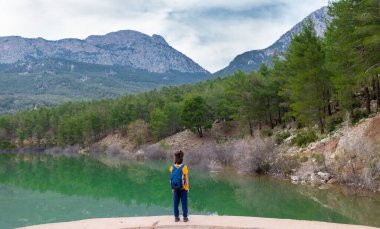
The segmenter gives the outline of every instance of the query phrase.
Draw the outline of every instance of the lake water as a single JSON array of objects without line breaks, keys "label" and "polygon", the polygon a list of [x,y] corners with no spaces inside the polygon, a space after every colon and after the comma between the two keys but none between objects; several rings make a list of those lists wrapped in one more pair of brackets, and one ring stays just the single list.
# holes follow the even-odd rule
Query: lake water
[{"label": "lake water", "polygon": [[[120,165],[106,163],[83,157],[61,157],[29,155],[0,154],[0,228],[13,228],[19,226],[102,217],[146,216],[153,215],[172,215],[172,196],[169,184],[168,162],[136,162]],[[307,186],[291,184],[287,181],[260,176],[248,176],[238,175],[230,171],[225,171],[217,173],[210,173],[195,169],[190,167],[190,185],[189,202],[190,214],[204,214],[249,216],[311,220],[380,226],[380,195],[368,193],[354,193],[344,188],[336,187],[324,190]]]}]

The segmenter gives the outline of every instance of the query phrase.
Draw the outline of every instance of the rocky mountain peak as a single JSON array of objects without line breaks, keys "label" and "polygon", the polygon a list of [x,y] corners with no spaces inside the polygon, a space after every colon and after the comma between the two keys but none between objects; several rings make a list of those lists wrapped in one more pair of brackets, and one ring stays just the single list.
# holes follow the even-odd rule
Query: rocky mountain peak
[{"label": "rocky mountain peak", "polygon": [[273,44],[267,48],[260,50],[254,50],[245,52],[235,57],[228,66],[213,74],[219,76],[224,76],[235,72],[241,70],[245,72],[249,72],[258,69],[261,63],[270,64],[273,56],[276,53],[280,53],[285,52],[290,44],[294,34],[299,34],[301,31],[306,20],[311,19],[314,24],[314,28],[318,36],[322,37],[327,28],[326,23],[332,19],[328,14],[328,8],[325,6],[313,12],[287,32],[283,35]]},{"label": "rocky mountain peak", "polygon": [[157,44],[168,45],[169,45],[163,37],[159,35],[155,34],[153,34],[152,37],[153,41],[157,43]]},{"label": "rocky mountain peak", "polygon": [[55,41],[51,41],[40,38],[35,39],[19,37],[20,36],[0,37],[0,63],[11,64],[21,61],[26,61],[29,56],[38,59],[45,59],[50,58],[63,59],[85,63],[105,65],[118,65],[125,66],[157,73],[174,72],[208,74],[210,73],[189,58],[169,45],[162,36],[158,35],[150,36],[140,32],[131,30],[123,30],[102,35],[92,35],[83,40],[72,38],[63,39]]}]

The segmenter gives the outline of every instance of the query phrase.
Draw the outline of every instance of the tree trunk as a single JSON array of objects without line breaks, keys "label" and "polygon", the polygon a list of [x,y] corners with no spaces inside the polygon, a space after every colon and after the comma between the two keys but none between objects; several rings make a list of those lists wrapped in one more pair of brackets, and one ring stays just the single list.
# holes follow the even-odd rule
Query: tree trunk
[{"label": "tree trunk", "polygon": [[203,136],[203,134],[202,127],[198,127],[197,130],[198,128],[198,134],[201,139]]},{"label": "tree trunk", "polygon": [[328,111],[328,115],[331,116],[332,115],[332,111],[330,102],[328,102],[327,109]]},{"label": "tree trunk", "polygon": [[379,110],[380,108],[380,84],[379,75],[378,73],[376,80],[376,90],[377,106],[377,110]]},{"label": "tree trunk", "polygon": [[376,92],[376,76],[374,76],[371,81],[372,90],[375,94]]},{"label": "tree trunk", "polygon": [[281,124],[282,124],[281,113],[281,109],[282,108],[278,107],[278,123]]},{"label": "tree trunk", "polygon": [[366,110],[367,116],[370,115],[371,111],[371,99],[369,90],[367,86],[365,86],[364,90],[365,98],[366,102],[365,100],[366,105],[364,106],[366,106]]},{"label": "tree trunk", "polygon": [[250,136],[253,137],[253,127],[252,122],[253,121],[249,120],[249,126]]},{"label": "tree trunk", "polygon": [[339,94],[337,91],[336,96],[336,100],[334,108],[335,111],[339,111],[340,110],[339,107],[340,103],[339,105]]},{"label": "tree trunk", "polygon": [[273,129],[274,128],[273,123],[272,116],[270,108],[270,100],[268,96],[267,98],[267,107],[269,114],[269,118],[271,129]]},{"label": "tree trunk", "polygon": [[320,117],[319,120],[319,125],[321,134],[324,134],[324,123],[322,117]]}]

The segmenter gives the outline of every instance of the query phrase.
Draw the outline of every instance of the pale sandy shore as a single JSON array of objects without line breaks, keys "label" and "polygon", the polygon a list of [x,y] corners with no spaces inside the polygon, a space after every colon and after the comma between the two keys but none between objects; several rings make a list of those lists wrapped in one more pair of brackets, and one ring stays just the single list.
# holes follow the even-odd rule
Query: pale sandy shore
[{"label": "pale sandy shore", "polygon": [[139,217],[109,218],[104,218],[90,219],[68,222],[45,224],[26,227],[22,227],[25,229],[92,229],[129,229],[140,228],[144,229],[153,228],[187,228],[192,229],[199,228],[203,229],[210,228],[216,229],[221,228],[246,228],[269,229],[282,229],[286,228],[293,229],[363,229],[376,228],[366,226],[352,225],[300,220],[279,219],[235,216],[214,216],[190,215],[190,221],[185,223],[181,221],[182,222],[175,223],[172,216],[161,216]]}]

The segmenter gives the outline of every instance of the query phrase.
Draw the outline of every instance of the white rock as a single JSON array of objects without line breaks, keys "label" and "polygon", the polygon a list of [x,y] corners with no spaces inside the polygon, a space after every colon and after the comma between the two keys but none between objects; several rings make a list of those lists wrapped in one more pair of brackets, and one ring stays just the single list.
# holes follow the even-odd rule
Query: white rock
[{"label": "white rock", "polygon": [[317,173],[319,177],[323,179],[325,181],[329,180],[331,176],[329,173],[325,172],[319,172]]},{"label": "white rock", "polygon": [[297,176],[292,176],[290,177],[292,181],[296,182],[299,181],[299,177]]}]

